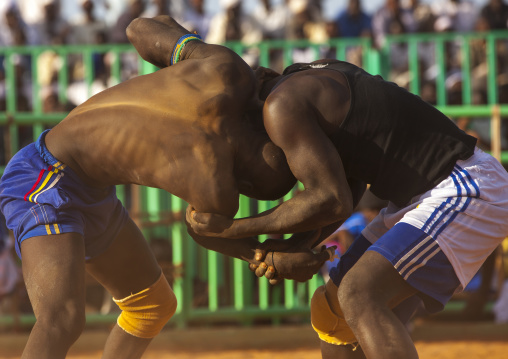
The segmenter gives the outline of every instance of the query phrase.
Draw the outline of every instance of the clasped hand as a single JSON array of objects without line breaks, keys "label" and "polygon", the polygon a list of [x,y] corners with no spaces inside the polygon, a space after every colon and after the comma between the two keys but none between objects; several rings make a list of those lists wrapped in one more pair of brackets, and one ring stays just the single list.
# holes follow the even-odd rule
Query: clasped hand
[{"label": "clasped hand", "polygon": [[[271,284],[275,284],[284,279],[290,279],[302,282],[306,281],[312,278],[319,270],[327,260],[333,260],[336,256],[335,254],[336,246],[330,247],[322,246],[319,252],[313,252],[312,246],[321,234],[320,229],[311,234],[310,240],[300,241],[296,242],[289,240],[269,239],[260,244],[256,250],[254,261],[249,264],[249,269],[253,271],[259,277],[265,276],[269,280]],[[234,220],[218,214],[197,212],[189,205],[186,212],[186,220],[196,234],[203,236],[214,237],[227,237],[231,235],[228,231]]]},{"label": "clasped hand", "polygon": [[312,278],[319,270],[327,260],[333,260],[336,256],[335,254],[336,246],[328,247],[322,246],[319,252],[315,253],[309,246],[295,246],[287,240],[268,239],[264,242],[256,249],[255,260],[261,262],[259,265],[251,263],[248,268],[259,277],[265,276],[271,284],[275,284],[279,282],[283,279],[291,279],[300,282],[304,282]]},{"label": "clasped hand", "polygon": [[191,206],[188,206],[186,213],[186,220],[196,234],[203,236],[214,237],[228,237],[226,232],[228,228],[230,228],[233,223],[233,219],[228,217],[217,214],[211,213],[204,213],[195,211]]}]

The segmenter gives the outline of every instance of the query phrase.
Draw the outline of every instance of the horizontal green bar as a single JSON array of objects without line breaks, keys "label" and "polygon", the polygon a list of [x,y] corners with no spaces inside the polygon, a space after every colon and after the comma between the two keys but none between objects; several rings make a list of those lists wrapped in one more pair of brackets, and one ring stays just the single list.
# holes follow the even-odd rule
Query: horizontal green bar
[{"label": "horizontal green bar", "polygon": [[[55,124],[64,119],[67,115],[67,113],[48,113],[36,115],[28,112],[19,112],[12,114],[8,114],[0,111],[0,124],[19,124],[21,125],[38,123]],[[443,106],[437,107],[439,110],[448,116],[454,117],[459,116],[469,117],[484,116],[492,116],[492,105],[486,105],[474,106]],[[508,116],[508,105],[500,105],[499,107],[501,116]]]},{"label": "horizontal green bar", "polygon": [[9,54],[27,54],[40,53],[46,51],[52,51],[63,54],[74,53],[81,53],[88,50],[100,53],[104,53],[112,51],[129,52],[136,52],[135,48],[130,44],[108,44],[104,45],[64,45],[42,46],[22,46],[0,47],[0,55]]},{"label": "horizontal green bar", "polygon": [[69,113],[55,113],[35,114],[28,112],[24,112],[10,113],[0,112],[0,124],[7,124],[30,125],[36,123],[52,124],[56,124],[65,118]]},{"label": "horizontal green bar", "polygon": [[403,42],[408,42],[411,40],[421,42],[433,42],[439,39],[445,41],[451,41],[459,39],[478,39],[485,38],[504,39],[508,38],[508,30],[495,30],[497,31],[481,32],[471,32],[465,33],[461,32],[439,33],[414,33],[399,35],[390,35],[386,37],[386,43]]},{"label": "horizontal green bar", "polygon": [[239,311],[234,308],[220,308],[214,312],[209,311],[205,308],[191,309],[188,319],[192,319],[209,320],[236,319],[240,320],[256,318],[288,317],[299,316],[310,316],[310,307],[305,307],[288,309],[283,306],[278,305],[276,306],[272,306],[266,309],[261,309],[253,307],[247,307]]},{"label": "horizontal green bar", "polygon": [[323,45],[332,46],[342,45],[343,46],[367,46],[372,43],[371,39],[360,37],[358,38],[338,38],[330,39],[321,43],[312,42],[306,39],[290,40],[266,40],[260,43],[251,44],[247,45],[238,41],[234,41],[226,42],[224,45],[234,50],[252,48],[256,48],[262,46],[270,49],[279,48],[286,48],[288,47],[293,48],[297,47],[299,48],[317,46]]},{"label": "horizontal green bar", "polygon": [[[188,320],[197,319],[207,321],[216,321],[228,319],[241,320],[256,318],[289,317],[298,316],[304,318],[310,318],[310,307],[304,307],[289,310],[283,306],[272,306],[266,309],[252,308],[245,308],[240,312],[232,308],[222,308],[213,313],[204,308],[197,308],[191,309]],[[107,324],[115,324],[120,313],[116,313],[102,314],[86,314],[86,321],[87,325]],[[461,312],[465,306],[465,301],[449,301],[442,312]],[[32,326],[36,322],[34,314],[24,314],[19,317],[20,326]],[[5,327],[12,326],[14,322],[12,315],[2,315],[0,318],[0,327]],[[494,303],[489,301],[485,307],[485,312],[492,312]],[[182,314],[176,313],[168,323],[170,326]]]},{"label": "horizontal green bar", "polygon": [[[493,110],[493,106],[489,105],[470,106],[466,105],[467,106],[437,106],[438,109],[446,115],[452,117],[459,117],[457,116],[466,117],[488,117],[492,116]],[[508,105],[500,105],[499,108],[501,116],[508,116]]]},{"label": "horizontal green bar", "polygon": [[[284,317],[291,317],[298,316],[306,318],[310,316],[310,307],[298,308],[289,310],[282,306],[273,306],[267,309],[262,309],[250,307],[245,308],[239,311],[234,308],[220,308],[216,311],[209,311],[208,308],[192,308],[186,319],[186,321],[196,319],[208,321],[218,321],[226,319],[232,319],[241,321],[246,319],[261,318]],[[120,313],[116,313],[102,314],[86,314],[86,325],[109,324],[115,324]],[[33,326],[36,321],[35,316],[30,314],[24,314],[19,317],[19,322],[21,326]],[[4,315],[0,317],[0,327],[8,327],[14,325],[14,319],[12,315]],[[172,318],[168,324],[178,321],[178,317],[183,314],[177,313]]]}]

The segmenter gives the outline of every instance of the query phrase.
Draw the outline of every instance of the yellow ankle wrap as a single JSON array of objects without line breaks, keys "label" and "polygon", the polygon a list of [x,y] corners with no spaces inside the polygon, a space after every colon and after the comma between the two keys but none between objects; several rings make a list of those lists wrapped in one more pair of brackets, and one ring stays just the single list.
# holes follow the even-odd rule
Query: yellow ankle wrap
[{"label": "yellow ankle wrap", "polygon": [[357,343],[357,339],[346,322],[338,301],[337,292],[338,288],[330,279],[327,284],[316,289],[311,301],[311,322],[314,329],[318,334],[320,339],[328,343],[336,345],[346,345],[350,344],[356,347]]},{"label": "yellow ankle wrap", "polygon": [[119,300],[113,298],[114,302],[118,305],[122,312],[118,318],[117,323],[124,331],[134,336],[142,338],[152,338],[156,336],[176,311],[177,303],[176,298],[163,273],[153,285],[146,289]]}]

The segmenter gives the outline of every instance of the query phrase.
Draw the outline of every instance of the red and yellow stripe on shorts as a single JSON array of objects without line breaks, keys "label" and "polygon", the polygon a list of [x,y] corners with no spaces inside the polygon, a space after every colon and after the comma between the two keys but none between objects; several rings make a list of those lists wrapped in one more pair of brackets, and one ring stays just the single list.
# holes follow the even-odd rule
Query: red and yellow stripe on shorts
[{"label": "red and yellow stripe on shorts", "polygon": [[[40,195],[45,192],[55,187],[56,185],[64,175],[63,169],[67,166],[59,162],[58,162],[53,165],[41,170],[36,181],[30,190],[25,194],[24,199],[25,201],[34,203],[38,203],[37,200]],[[48,235],[53,234],[60,234],[60,229],[58,224],[45,224],[46,230]]]}]

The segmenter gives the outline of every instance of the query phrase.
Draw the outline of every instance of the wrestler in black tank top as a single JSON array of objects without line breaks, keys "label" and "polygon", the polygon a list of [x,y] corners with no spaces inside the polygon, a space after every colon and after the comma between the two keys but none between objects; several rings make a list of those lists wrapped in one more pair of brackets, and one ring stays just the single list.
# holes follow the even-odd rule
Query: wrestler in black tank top
[{"label": "wrestler in black tank top", "polygon": [[392,83],[383,80],[381,76],[373,76],[356,66],[348,63],[334,60],[328,63],[310,64],[294,64],[285,69],[284,75],[309,69],[324,68],[339,71],[347,78],[351,93],[351,105],[348,115],[331,139],[338,151],[344,166],[347,176],[370,183],[372,193],[401,207],[407,204],[413,196],[420,194],[434,187],[451,173],[457,160],[464,160],[473,155],[476,142],[475,138],[466,134],[442,113],[419,97]]}]

